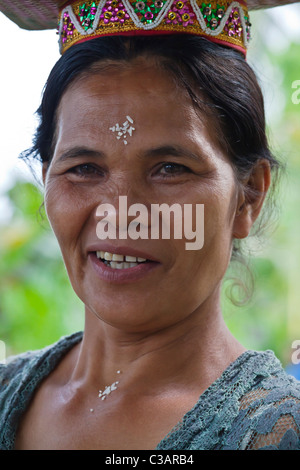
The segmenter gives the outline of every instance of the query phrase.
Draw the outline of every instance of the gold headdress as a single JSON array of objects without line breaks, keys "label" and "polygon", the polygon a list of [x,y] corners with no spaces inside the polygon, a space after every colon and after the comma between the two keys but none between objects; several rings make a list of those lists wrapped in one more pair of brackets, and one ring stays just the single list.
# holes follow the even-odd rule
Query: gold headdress
[{"label": "gold headdress", "polygon": [[0,10],[21,27],[27,29],[50,29],[56,27],[59,17],[59,36],[60,50],[62,54],[73,45],[96,37],[118,35],[144,35],[184,33],[198,35],[213,41],[239,50],[245,54],[250,40],[250,23],[248,10],[277,6],[285,4],[296,3],[296,0],[286,0],[282,1],[274,0],[241,0],[237,1],[227,0],[107,0],[86,1],[78,0],[73,1],[45,0],[37,2],[30,0],[14,0],[8,1],[0,0]]},{"label": "gold headdress", "polygon": [[76,0],[63,7],[60,12],[59,32],[61,54],[75,43],[82,42],[94,37],[113,35],[144,35],[186,33],[204,36],[215,42],[231,46],[245,53],[250,37],[250,24],[247,7],[244,1],[218,0],[203,1],[195,0],[103,0],[84,2]]}]

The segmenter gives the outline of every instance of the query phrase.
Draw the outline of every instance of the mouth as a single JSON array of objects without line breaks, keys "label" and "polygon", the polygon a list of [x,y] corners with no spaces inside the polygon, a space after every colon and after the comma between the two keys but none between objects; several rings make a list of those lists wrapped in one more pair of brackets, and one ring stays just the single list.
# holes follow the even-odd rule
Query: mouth
[{"label": "mouth", "polygon": [[117,253],[115,253],[113,249],[109,250],[109,246],[105,247],[91,246],[88,251],[90,261],[91,261],[94,270],[101,279],[110,283],[117,283],[117,284],[137,281],[147,276],[161,266],[161,262],[150,257],[151,255],[133,248],[119,247],[116,249]]},{"label": "mouth", "polygon": [[129,269],[134,268],[138,266],[143,263],[149,263],[154,262],[148,259],[140,257],[136,257],[131,255],[125,255],[103,251],[96,251],[95,253],[98,260],[102,262],[108,267],[112,269]]}]

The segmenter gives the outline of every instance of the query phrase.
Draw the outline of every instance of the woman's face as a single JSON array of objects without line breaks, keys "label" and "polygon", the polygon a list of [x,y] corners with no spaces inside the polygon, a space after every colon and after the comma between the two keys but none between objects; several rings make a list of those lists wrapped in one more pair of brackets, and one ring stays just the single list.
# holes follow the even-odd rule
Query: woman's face
[{"label": "woman's face", "polygon": [[[45,204],[48,217],[59,243],[72,286],[87,308],[107,323],[131,331],[160,329],[185,319],[215,296],[230,260],[232,241],[237,222],[236,215],[239,203],[239,196],[232,167],[217,141],[217,126],[204,115],[199,119],[187,94],[176,86],[166,73],[138,63],[129,67],[120,67],[82,77],[69,87],[62,98],[57,115],[56,143],[52,161],[45,172]],[[171,225],[170,238],[151,239],[149,214],[148,225],[150,238],[133,240],[127,235],[127,239],[99,239],[96,228],[101,219],[97,210],[101,204],[110,203],[119,217],[119,196],[126,196],[127,208],[136,203],[143,204],[151,212],[152,204],[165,204],[169,207],[176,203],[183,209],[187,205],[193,208],[193,229],[196,225],[195,209],[197,204],[204,204],[204,243],[201,249],[186,250],[186,238],[174,238]],[[96,252],[103,257],[105,252],[151,260],[137,264],[107,266],[97,257]],[[128,121],[126,137],[118,135],[117,122],[121,127]],[[128,216],[128,224],[137,216]]]}]

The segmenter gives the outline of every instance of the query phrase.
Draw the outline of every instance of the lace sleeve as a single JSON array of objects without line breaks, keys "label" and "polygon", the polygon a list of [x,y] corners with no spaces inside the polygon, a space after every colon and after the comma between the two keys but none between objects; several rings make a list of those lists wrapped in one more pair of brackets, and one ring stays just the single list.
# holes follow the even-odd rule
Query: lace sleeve
[{"label": "lace sleeve", "polygon": [[243,397],[241,401],[241,409],[247,410],[246,416],[254,423],[243,446],[245,450],[256,450],[260,449],[269,450],[300,450],[300,397],[288,387],[284,389],[272,391],[261,388],[250,392]]}]

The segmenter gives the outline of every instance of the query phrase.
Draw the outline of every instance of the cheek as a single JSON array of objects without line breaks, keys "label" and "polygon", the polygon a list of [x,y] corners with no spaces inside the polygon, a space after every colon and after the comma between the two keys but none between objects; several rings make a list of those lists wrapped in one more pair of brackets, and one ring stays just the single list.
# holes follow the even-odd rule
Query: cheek
[{"label": "cheek", "polygon": [[208,202],[205,207],[204,228],[205,235],[204,238],[204,251],[208,253],[207,260],[209,260],[213,270],[217,271],[220,270],[222,276],[225,273],[230,259],[233,236],[232,237],[233,231],[234,213],[231,194],[224,193]]},{"label": "cheek", "polygon": [[67,250],[73,248],[77,241],[82,228],[87,222],[91,209],[90,205],[92,200],[88,197],[84,197],[78,193],[78,189],[75,189],[73,185],[62,181],[53,180],[49,179],[46,185],[45,192],[45,208],[51,226],[54,232],[63,253]]},{"label": "cheek", "polygon": [[[207,283],[212,285],[217,281],[223,277],[226,271],[231,257],[233,225],[235,210],[235,189],[232,185],[232,191],[211,191],[208,197],[201,199],[201,201],[204,205],[204,218],[198,222],[198,231],[203,228],[204,236],[203,246],[198,250],[190,251],[186,251],[182,245],[177,244],[178,249],[177,251],[183,253],[183,262],[185,266],[187,275],[186,279],[191,279],[188,281],[202,286]],[[194,218],[193,223],[193,230],[197,229]],[[200,239],[200,235],[196,231],[196,237]]]}]

